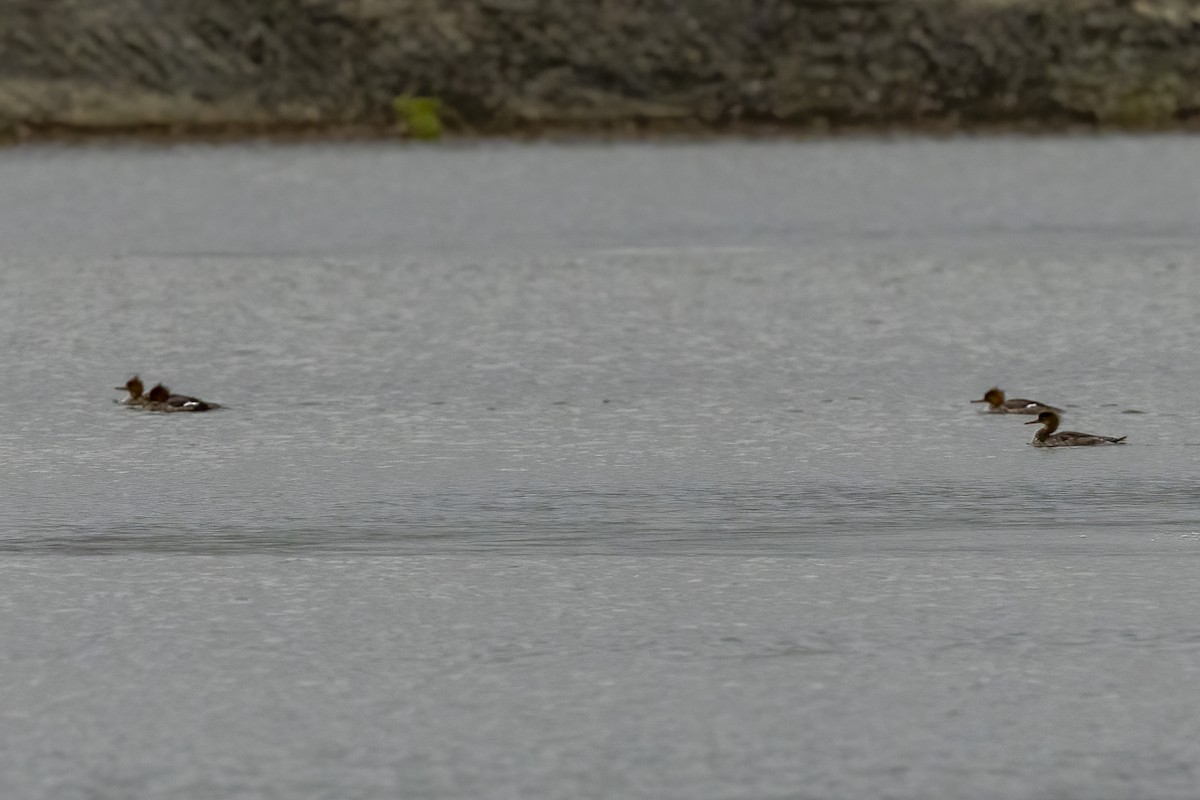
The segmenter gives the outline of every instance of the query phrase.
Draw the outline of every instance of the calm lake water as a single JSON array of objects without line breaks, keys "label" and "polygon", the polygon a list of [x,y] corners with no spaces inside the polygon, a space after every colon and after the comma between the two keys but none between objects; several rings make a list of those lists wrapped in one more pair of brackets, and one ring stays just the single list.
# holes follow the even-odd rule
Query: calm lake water
[{"label": "calm lake water", "polygon": [[[19,148],[0,152],[0,453],[0,643],[0,793],[23,798],[221,797],[1192,797],[1200,779],[1200,704],[1186,688],[1200,669],[1200,429],[1193,410],[1200,388],[1200,139],[1153,137],[774,143],[116,148]],[[1066,408],[1064,428],[1129,437],[1122,447],[1035,450],[1027,417],[988,416],[969,403],[993,385]],[[132,373],[228,406],[211,414],[150,415],[114,404]]]}]

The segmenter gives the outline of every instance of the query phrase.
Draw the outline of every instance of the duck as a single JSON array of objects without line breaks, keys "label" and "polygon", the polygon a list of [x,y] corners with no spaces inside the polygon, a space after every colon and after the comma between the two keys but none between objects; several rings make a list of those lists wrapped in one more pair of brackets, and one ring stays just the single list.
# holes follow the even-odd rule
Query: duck
[{"label": "duck", "polygon": [[988,403],[987,413],[1008,414],[1038,414],[1045,411],[1061,412],[1062,410],[1038,401],[1016,398],[1007,400],[1003,391],[996,386],[987,391],[981,399],[970,401],[974,403]]},{"label": "duck", "polygon": [[129,396],[118,401],[120,404],[143,407],[148,405],[150,401],[144,393],[144,384],[138,375],[134,375],[123,386],[113,387],[118,391],[128,391]]},{"label": "duck", "polygon": [[190,412],[201,412],[220,408],[219,404],[184,395],[174,394],[163,384],[159,382],[146,396],[148,401],[148,407],[154,410],[169,412],[185,411]]},{"label": "duck", "polygon": [[1056,432],[1060,422],[1060,415],[1054,411],[1044,411],[1039,413],[1037,418],[1024,424],[1040,424],[1044,426],[1036,432],[1031,444],[1036,447],[1090,446],[1108,444],[1119,444],[1125,440],[1126,436],[1114,437],[1068,431]]}]

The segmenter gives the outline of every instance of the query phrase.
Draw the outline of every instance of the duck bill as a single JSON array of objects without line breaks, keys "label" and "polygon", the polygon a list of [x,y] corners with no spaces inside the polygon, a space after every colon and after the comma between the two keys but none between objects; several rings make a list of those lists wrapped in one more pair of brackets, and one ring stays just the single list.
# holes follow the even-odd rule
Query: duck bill
[{"label": "duck bill", "polygon": [[969,401],[972,403],[981,403],[988,402],[986,398],[982,398],[980,399]]},{"label": "duck bill", "polygon": [[1038,424],[1042,422],[1040,419],[1033,419],[1023,424],[1027,425],[1034,424]]}]

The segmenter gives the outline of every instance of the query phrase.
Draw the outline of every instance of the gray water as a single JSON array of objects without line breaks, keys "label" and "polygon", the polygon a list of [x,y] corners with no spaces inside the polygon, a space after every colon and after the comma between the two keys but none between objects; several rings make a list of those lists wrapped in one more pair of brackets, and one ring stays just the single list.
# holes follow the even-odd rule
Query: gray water
[{"label": "gray water", "polygon": [[[1200,705],[1185,688],[1200,665],[1197,370],[1200,282],[1200,144],[1189,138],[1147,138],[423,147],[21,148],[0,153],[0,452],[1,652],[0,793],[16,797],[1190,797],[1196,794]],[[1024,417],[986,416],[968,402],[993,385],[1066,408],[1065,428],[1129,437],[1121,447],[1036,450]],[[210,414],[153,415],[116,405],[114,387],[134,373],[227,406]]]}]

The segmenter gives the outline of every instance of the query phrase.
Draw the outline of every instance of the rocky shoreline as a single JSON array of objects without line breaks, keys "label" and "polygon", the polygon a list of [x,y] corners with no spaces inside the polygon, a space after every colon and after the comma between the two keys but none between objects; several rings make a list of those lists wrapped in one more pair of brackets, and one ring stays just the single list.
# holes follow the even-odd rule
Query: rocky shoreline
[{"label": "rocky shoreline", "polygon": [[586,3],[569,0],[207,0],[203,3],[163,3],[156,0],[2,0],[0,35],[0,136],[21,139],[60,136],[373,136],[500,135],[756,132],[1035,130],[1192,127],[1200,117],[1200,6],[1180,0],[614,0]]}]

